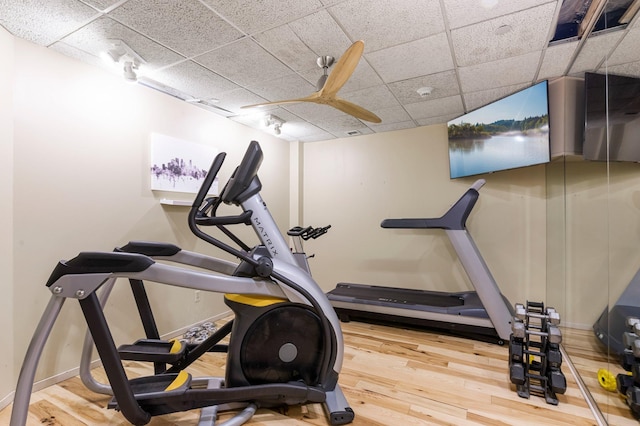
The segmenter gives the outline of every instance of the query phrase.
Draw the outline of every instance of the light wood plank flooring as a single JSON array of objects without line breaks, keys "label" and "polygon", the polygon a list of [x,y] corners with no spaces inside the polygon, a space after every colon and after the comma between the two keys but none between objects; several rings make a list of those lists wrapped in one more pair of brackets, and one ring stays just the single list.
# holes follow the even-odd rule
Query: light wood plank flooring
[{"label": "light wood plank flooring", "polygon": [[[547,405],[542,397],[533,396],[529,399],[519,398],[508,379],[508,348],[466,339],[432,333],[351,322],[342,324],[345,338],[345,361],[339,381],[356,415],[355,425],[592,425],[596,422],[567,366],[562,367],[569,383],[566,393],[559,396],[559,406]],[[28,425],[123,425],[128,424],[119,413],[104,408],[108,398],[88,391],[76,377],[32,394]],[[600,389],[594,372],[606,363],[606,357],[590,343],[588,332],[563,331],[567,349],[574,354],[573,361],[582,373],[585,381],[594,391],[595,397],[609,414],[609,423],[613,425],[637,425],[622,400],[614,394]],[[328,425],[325,416],[319,404],[288,408],[285,412],[260,409],[249,424],[266,426],[281,425]],[[188,370],[194,375],[222,375],[224,361],[220,355],[208,354]],[[193,411],[152,418],[151,425],[196,425],[199,412]],[[137,363],[127,363],[127,370],[132,378],[150,371],[147,366]],[[0,412],[0,424],[9,424],[10,406]]]}]

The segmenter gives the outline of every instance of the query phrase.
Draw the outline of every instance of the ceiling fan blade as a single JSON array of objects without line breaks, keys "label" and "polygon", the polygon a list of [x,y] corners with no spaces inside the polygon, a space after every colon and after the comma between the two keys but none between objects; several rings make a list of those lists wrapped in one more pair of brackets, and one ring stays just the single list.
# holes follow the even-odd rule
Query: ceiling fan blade
[{"label": "ceiling fan blade", "polygon": [[364,42],[360,40],[353,43],[340,58],[329,75],[324,85],[320,91],[321,95],[328,96],[335,95],[351,76],[358,64],[364,49]]},{"label": "ceiling fan blade", "polygon": [[366,109],[355,104],[340,98],[335,97],[330,99],[325,99],[325,103],[341,111],[360,119],[374,123],[379,123],[382,121],[377,115]]},{"label": "ceiling fan blade", "polygon": [[241,109],[245,109],[257,107],[261,107],[271,105],[288,104],[292,103],[307,102],[316,102],[319,93],[315,92],[310,95],[302,98],[293,99],[268,102],[256,104],[242,106]]}]

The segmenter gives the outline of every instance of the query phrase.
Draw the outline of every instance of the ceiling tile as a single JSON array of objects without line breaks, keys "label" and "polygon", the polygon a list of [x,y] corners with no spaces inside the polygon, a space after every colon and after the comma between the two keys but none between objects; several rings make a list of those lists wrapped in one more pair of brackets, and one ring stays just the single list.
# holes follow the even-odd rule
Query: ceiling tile
[{"label": "ceiling tile", "polygon": [[[453,62],[446,34],[441,33],[433,36],[374,52],[365,55],[367,60],[386,83],[394,82],[453,69]],[[410,57],[413,61],[405,61]]]},{"label": "ceiling tile", "polygon": [[412,120],[399,122],[392,122],[385,124],[387,122],[384,121],[380,124],[374,124],[369,126],[374,132],[379,133],[391,131],[402,130],[416,127],[416,123]]},{"label": "ceiling tile", "polygon": [[318,56],[332,56],[338,60],[351,44],[352,42],[337,23],[326,10],[322,10],[290,23],[289,26],[305,45],[306,45]]},{"label": "ceiling tile", "polygon": [[0,0],[0,25],[16,36],[35,43],[46,46],[53,43],[82,25],[99,16],[98,12],[90,7],[75,0],[51,0],[44,2],[40,0]]},{"label": "ceiling tile", "polygon": [[[617,65],[609,66],[606,71],[613,74],[621,75],[625,76],[636,77],[640,76],[640,62],[630,62],[632,63],[621,64]],[[605,70],[603,67],[597,71],[604,74]]]},{"label": "ceiling tile", "polygon": [[283,105],[283,108],[304,119],[310,121],[315,122],[319,120],[330,120],[345,113],[327,105],[322,105],[313,103],[303,102],[301,103]]},{"label": "ceiling tile", "polygon": [[486,105],[494,101],[507,96],[520,90],[530,86],[529,84],[518,84],[487,90],[467,93],[463,96],[466,112],[469,112]]},{"label": "ceiling tile", "polygon": [[420,119],[416,120],[419,126],[427,126],[439,124],[444,124],[451,120],[452,120],[462,115],[462,112],[455,113],[441,116]]},{"label": "ceiling tile", "polygon": [[161,83],[174,88],[186,94],[196,98],[204,99],[217,98],[218,95],[238,88],[238,86],[226,79],[191,61],[186,61],[181,63],[150,74],[149,77]]},{"label": "ceiling tile", "polygon": [[[452,44],[458,66],[466,66],[489,62],[508,57],[518,56],[533,51],[541,51],[547,43],[550,24],[555,10],[555,3],[549,3],[530,10],[526,10],[451,31]],[[497,34],[500,28],[511,28],[507,33]]]},{"label": "ceiling tile", "polygon": [[308,70],[312,69],[319,70],[315,62],[318,55],[306,45],[289,25],[285,25],[254,35],[257,42],[268,51],[278,58],[285,64],[295,71]]},{"label": "ceiling tile", "polygon": [[391,91],[403,106],[410,103],[421,102],[427,100],[417,93],[417,88],[428,87],[434,88],[428,96],[428,100],[451,96],[459,94],[459,89],[455,71],[451,70],[444,72],[423,76],[401,81],[395,82],[388,85]]},{"label": "ceiling tile", "polygon": [[232,1],[224,0],[202,0],[208,5],[218,12],[222,17],[231,22],[242,31],[249,34],[260,32],[292,21],[322,8],[323,4],[318,0],[263,0],[259,1],[251,0],[236,0]]},{"label": "ceiling tile", "polygon": [[241,86],[250,86],[266,81],[275,79],[293,73],[289,68],[249,38],[248,37],[192,59],[197,62],[220,75]]},{"label": "ceiling tile", "polygon": [[412,118],[417,120],[419,119],[445,115],[452,114],[461,114],[463,110],[462,100],[460,96],[456,95],[451,97],[425,101],[406,105],[405,108]]},{"label": "ceiling tile", "polygon": [[120,0],[81,0],[85,3],[96,8],[97,9],[103,11],[107,9],[120,2]]},{"label": "ceiling tile", "polygon": [[516,1],[510,0],[443,0],[445,12],[450,28],[455,29],[516,12],[526,10],[542,4],[551,3],[555,4],[560,3],[555,0],[520,0]]},{"label": "ceiling tile", "polygon": [[[240,108],[243,106],[257,104],[266,102],[265,98],[260,97],[246,89],[242,88],[238,88],[233,90],[227,91],[217,95],[216,98],[218,101],[217,105],[236,114],[242,115],[255,112],[255,110]],[[259,109],[262,111],[270,111],[279,107],[275,106],[266,106]]]},{"label": "ceiling tile", "polygon": [[[341,94],[364,89],[369,87],[378,86],[383,84],[382,80],[371,66],[365,59],[361,59],[352,75],[341,90]],[[332,72],[330,68],[328,72]]]},{"label": "ceiling tile", "polygon": [[282,132],[287,135],[297,140],[306,136],[322,136],[331,135],[331,139],[334,136],[324,130],[323,130],[318,127],[308,123],[300,121],[289,123],[288,121],[283,127]]},{"label": "ceiling tile", "polygon": [[612,48],[619,40],[624,33],[620,31],[611,32],[602,34],[592,35],[588,38],[571,68],[571,73],[575,73],[596,70],[601,62],[604,62],[605,58]]},{"label": "ceiling tile", "polygon": [[550,46],[545,50],[543,59],[538,76],[539,79],[547,79],[557,77],[563,75],[567,68],[579,43],[578,41],[573,41],[571,42],[566,42]]},{"label": "ceiling tile", "polygon": [[381,123],[376,123],[364,122],[367,126],[375,130],[380,128],[379,125],[388,125],[393,123],[397,123],[409,121],[413,121],[410,116],[405,109],[401,106],[391,106],[393,107],[380,108],[376,108],[375,113],[382,119]]},{"label": "ceiling tile", "polygon": [[389,107],[399,106],[399,103],[389,89],[384,85],[380,85],[375,87],[360,90],[343,94],[341,97],[348,101],[356,104],[368,109],[376,108],[379,109]]},{"label": "ceiling tile", "polygon": [[198,55],[243,37],[242,33],[224,21],[215,13],[199,2],[190,0],[130,0],[110,12],[109,16],[154,40],[186,56]]},{"label": "ceiling tile", "polygon": [[622,64],[630,62],[640,61],[640,28],[629,31],[618,45],[615,50],[610,56],[608,60],[609,66]]},{"label": "ceiling tile", "polygon": [[366,51],[370,52],[426,37],[444,31],[444,25],[439,2],[435,1],[413,0],[393,1],[383,0],[348,0],[330,8],[331,13],[338,21],[352,39],[363,39],[366,43]]},{"label": "ceiling tile", "polygon": [[345,137],[349,131],[357,130],[362,134],[366,134],[373,133],[368,127],[359,120],[347,114],[341,114],[341,115],[330,120],[325,121],[323,120],[318,120],[316,124],[318,127],[339,137]]},{"label": "ceiling tile", "polygon": [[463,92],[472,92],[484,90],[521,83],[532,82],[536,72],[540,55],[537,51],[520,56],[503,59],[497,61],[466,67],[459,68],[459,75],[461,86]]},{"label": "ceiling tile", "polygon": [[70,35],[62,39],[63,42],[78,49],[83,50],[96,56],[106,52],[113,47],[113,40],[121,40],[143,58],[145,62],[144,66],[154,69],[174,63],[184,59],[185,58],[151,40],[123,25],[111,19],[104,17],[94,21]]},{"label": "ceiling tile", "polygon": [[270,101],[274,101],[295,99],[307,96],[315,91],[315,87],[307,81],[296,74],[292,74],[279,78],[248,87],[249,90],[262,97]]}]

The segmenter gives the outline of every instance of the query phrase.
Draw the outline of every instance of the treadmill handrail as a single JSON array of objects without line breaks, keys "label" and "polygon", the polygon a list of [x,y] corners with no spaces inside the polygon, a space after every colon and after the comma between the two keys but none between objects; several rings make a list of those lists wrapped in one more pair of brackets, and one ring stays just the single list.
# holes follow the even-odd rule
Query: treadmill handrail
[{"label": "treadmill handrail", "polygon": [[435,229],[462,230],[466,229],[466,221],[476,202],[479,196],[479,189],[487,182],[483,179],[479,179],[471,186],[467,190],[449,210],[442,216],[438,218],[414,218],[386,219],[381,222],[381,228],[408,229]]}]

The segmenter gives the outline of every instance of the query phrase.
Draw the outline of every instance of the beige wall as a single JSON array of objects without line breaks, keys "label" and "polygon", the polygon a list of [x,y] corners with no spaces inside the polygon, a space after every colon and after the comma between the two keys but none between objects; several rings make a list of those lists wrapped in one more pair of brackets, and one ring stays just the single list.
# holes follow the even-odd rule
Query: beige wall
[{"label": "beige wall", "polygon": [[[217,251],[191,236],[185,222],[187,208],[159,205],[159,198],[173,195],[148,190],[149,134],[155,132],[216,147],[229,153],[221,177],[223,181],[237,163],[250,139],[259,139],[266,154],[260,174],[264,186],[263,197],[283,230],[292,225],[333,225],[327,236],[307,242],[307,252],[317,254],[310,262],[315,279],[328,291],[339,281],[456,291],[470,288],[462,268],[442,231],[384,230],[378,224],[386,217],[439,217],[476,179],[449,180],[446,127],[442,125],[305,144],[288,143],[143,87],[124,83],[121,79],[47,49],[14,38],[0,29],[0,133],[2,158],[10,158],[0,170],[1,223],[0,260],[3,273],[3,297],[0,301],[0,320],[13,349],[0,362],[0,404],[13,389],[28,341],[50,295],[43,285],[57,260],[71,257],[81,250],[109,250],[131,239],[171,241],[187,249],[218,255]],[[550,206],[545,165],[485,175],[487,181],[467,226],[502,291],[512,303],[544,299],[553,292],[563,306],[558,307],[565,323],[590,326],[609,299],[614,301],[640,265],[635,248],[640,232],[635,220],[640,203],[633,165],[613,166],[609,188],[603,164],[578,161],[567,163],[565,187],[555,193],[550,210],[566,202],[566,211],[553,219],[553,228],[566,232],[566,250],[546,250],[553,237],[548,235],[547,210]],[[77,368],[84,329],[79,307],[69,302],[44,354],[38,379]],[[169,300],[180,309],[165,309],[158,318],[162,332],[168,332],[227,310],[217,295],[204,295],[199,304],[190,290],[160,288],[150,291],[153,305],[159,307]],[[117,340],[123,341],[140,332],[139,326],[131,327],[132,306],[127,288],[117,288],[107,309]],[[548,274],[565,287],[546,290]],[[549,262],[548,256],[566,256],[566,264]],[[611,214],[608,195],[617,207]],[[242,229],[242,236],[251,236],[250,229]],[[611,246],[611,268],[606,256]]]},{"label": "beige wall", "polygon": [[[50,295],[44,285],[57,260],[69,258],[84,250],[110,250],[132,239],[174,242],[186,249],[215,254],[219,252],[192,237],[186,224],[187,207],[160,206],[159,199],[172,193],[153,193],[149,187],[149,134],[156,132],[210,146],[229,153],[220,177],[223,183],[239,161],[250,140],[260,140],[265,156],[260,175],[264,186],[263,196],[276,220],[285,230],[289,225],[289,143],[261,132],[256,131],[145,87],[125,83],[122,79],[39,46],[5,36],[0,41],[0,53],[4,59],[16,57],[1,68],[3,89],[13,89],[15,96],[12,106],[0,99],[0,117],[13,116],[13,121],[1,124],[3,159],[13,151],[13,161],[1,168],[0,196],[11,201],[1,206],[13,217],[13,245],[3,238],[0,247],[8,256],[2,256],[4,284],[14,296],[1,299],[9,308],[0,310],[3,324],[14,324],[13,344],[7,345],[10,356],[2,356],[3,379],[8,372],[10,380],[0,380],[0,400],[12,390],[30,337]],[[167,333],[228,310],[218,295],[204,295],[199,303],[195,303],[193,290],[154,287],[149,294],[156,309],[161,333]],[[37,378],[48,377],[77,367],[84,330],[80,308],[70,300],[65,306],[43,356]],[[125,283],[114,291],[107,310],[116,340],[121,343],[136,336],[142,328],[131,322],[134,306]],[[16,68],[13,77],[5,75],[12,65]],[[250,228],[245,228],[241,235],[250,236]],[[5,330],[3,337],[11,336],[11,330]]]},{"label": "beige wall", "polygon": [[[448,291],[469,290],[470,286],[463,270],[443,232],[439,230],[419,231],[381,229],[381,219],[395,217],[437,217],[443,214],[476,179],[472,178],[449,180],[446,124],[400,131],[304,144],[303,224],[316,226],[329,224],[333,226],[326,236],[307,243],[307,252],[317,254],[311,261],[311,267],[315,278],[325,290],[330,290],[338,282],[353,282]],[[544,300],[546,283],[546,214],[545,165],[485,175],[487,183],[480,191],[481,196],[468,221],[468,228],[500,287],[511,303]]]},{"label": "beige wall", "polygon": [[[13,141],[13,114],[11,105],[13,93],[12,81],[13,77],[13,37],[0,27],[0,53],[3,59],[0,63],[0,156],[3,160],[0,169],[0,230],[0,270],[2,274],[0,281],[0,290],[3,294],[0,298],[0,321],[3,331],[3,338],[5,342],[12,342],[14,337],[13,302],[14,287],[13,282]],[[4,398],[14,389],[13,373],[14,369],[14,355],[11,349],[11,345],[7,345],[0,360],[0,407],[10,402]]]}]

